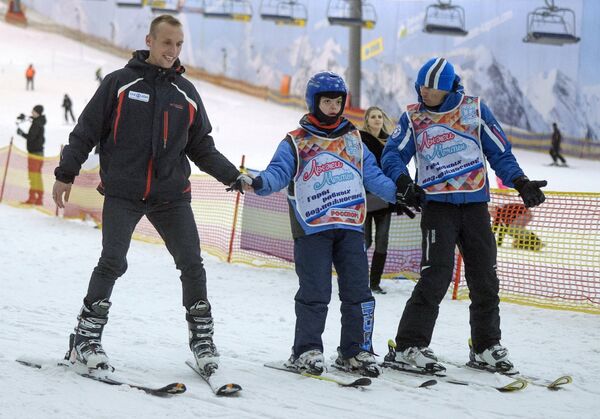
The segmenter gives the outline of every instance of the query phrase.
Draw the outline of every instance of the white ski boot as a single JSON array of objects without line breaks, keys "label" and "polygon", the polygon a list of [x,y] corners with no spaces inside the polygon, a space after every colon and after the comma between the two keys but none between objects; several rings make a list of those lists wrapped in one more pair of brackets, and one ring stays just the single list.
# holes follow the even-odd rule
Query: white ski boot
[{"label": "white ski boot", "polygon": [[470,360],[467,365],[473,368],[486,370],[494,372],[499,372],[506,375],[514,375],[519,373],[514,367],[513,363],[510,361],[508,349],[504,347],[500,344],[496,344],[486,349],[480,353],[476,353],[471,347],[469,356]]},{"label": "white ski boot", "polygon": [[186,319],[188,323],[189,335],[189,344],[198,368],[206,374],[211,375],[218,367],[219,355],[213,341],[214,330],[210,304],[206,301],[200,300],[190,307],[186,314]]},{"label": "white ski boot", "polygon": [[70,335],[70,340],[69,351],[66,357],[73,364],[78,363],[91,369],[113,369],[109,363],[109,359],[104,350],[101,343],[101,338],[104,327],[108,320],[108,312],[111,304],[106,298],[92,303],[89,307],[84,303],[82,308],[78,317],[78,324],[75,329],[75,333]]},{"label": "white ski boot", "polygon": [[375,357],[372,353],[365,351],[360,352],[354,356],[347,358],[343,358],[338,347],[338,355],[334,366],[339,369],[350,372],[357,372],[368,377],[379,377],[381,370],[377,363]]},{"label": "white ski boot", "polygon": [[317,349],[309,350],[296,357],[293,353],[288,360],[283,364],[288,368],[315,375],[321,375],[324,370],[324,362],[325,364],[323,353]]}]

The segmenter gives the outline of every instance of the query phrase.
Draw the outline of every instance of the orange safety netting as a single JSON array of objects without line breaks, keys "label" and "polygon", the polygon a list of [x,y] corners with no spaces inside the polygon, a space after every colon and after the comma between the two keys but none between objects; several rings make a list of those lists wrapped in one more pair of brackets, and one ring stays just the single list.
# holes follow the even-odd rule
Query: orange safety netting
[{"label": "orange safety netting", "polygon": [[[600,314],[600,193],[578,193],[546,192],[547,201],[539,207],[527,210],[514,190],[494,190],[490,204],[490,218],[498,245],[498,272],[502,300],[523,304],[558,309],[565,309]],[[262,198],[250,192],[239,196],[225,191],[224,185],[207,175],[195,175],[191,177],[192,191],[192,206],[198,226],[202,249],[224,260],[246,263],[256,266],[293,268],[293,245],[285,190]],[[418,279],[421,250],[420,216],[412,220],[405,216],[393,215],[384,277]],[[10,146],[0,149],[0,185],[3,185],[2,202],[17,205],[27,200],[30,187],[27,153]],[[99,180],[98,169],[82,172],[76,179],[71,196],[62,216],[73,218],[90,218],[100,224],[103,198],[96,190]],[[44,192],[43,204],[35,207],[52,214],[59,213],[52,201],[50,192],[54,181],[53,171],[58,162],[58,157],[43,158],[41,173]],[[457,251],[455,281],[450,290],[454,298],[469,298],[460,257]],[[136,228],[135,237],[144,241],[161,242],[159,235],[144,217]]]}]

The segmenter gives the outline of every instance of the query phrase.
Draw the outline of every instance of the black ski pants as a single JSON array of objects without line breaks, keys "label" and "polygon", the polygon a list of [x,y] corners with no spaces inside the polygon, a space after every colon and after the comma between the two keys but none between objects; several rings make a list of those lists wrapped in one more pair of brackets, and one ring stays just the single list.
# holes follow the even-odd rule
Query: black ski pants
[{"label": "black ski pants", "polygon": [[181,278],[183,297],[183,304],[187,309],[199,300],[207,300],[206,276],[201,255],[199,237],[190,202],[184,199],[167,203],[150,202],[106,196],[104,200],[102,230],[102,252],[98,264],[93,271],[85,300],[88,304],[111,296],[116,279],[123,275],[127,269],[126,257],[134,230],[141,218],[145,215],[163,239],[169,252],[173,256],[177,269],[181,271]]},{"label": "black ski pants", "polygon": [[478,353],[499,342],[501,337],[499,309],[499,283],[496,273],[496,244],[490,225],[490,217],[486,203],[477,203],[457,205],[429,201],[423,209],[421,222],[422,238],[422,250],[421,275],[405,308],[399,324],[396,339],[398,349],[403,350],[411,346],[426,347],[430,345],[435,324],[439,311],[439,305],[444,297],[452,280],[456,246],[457,244],[464,260],[466,282],[470,292],[470,316],[471,336],[474,349]]}]

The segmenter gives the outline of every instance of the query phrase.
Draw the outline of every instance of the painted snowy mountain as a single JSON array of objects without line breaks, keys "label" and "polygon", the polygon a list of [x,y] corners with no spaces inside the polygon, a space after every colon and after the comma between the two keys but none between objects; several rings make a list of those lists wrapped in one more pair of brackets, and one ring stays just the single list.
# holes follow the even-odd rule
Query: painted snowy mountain
[{"label": "painted snowy mountain", "polygon": [[576,82],[557,69],[539,74],[528,83],[527,93],[538,110],[545,116],[548,123],[557,122],[562,132],[577,137],[584,138],[588,136],[593,139],[598,139],[600,135],[600,123],[593,121],[599,121],[600,103],[600,87],[588,89],[584,92]]}]

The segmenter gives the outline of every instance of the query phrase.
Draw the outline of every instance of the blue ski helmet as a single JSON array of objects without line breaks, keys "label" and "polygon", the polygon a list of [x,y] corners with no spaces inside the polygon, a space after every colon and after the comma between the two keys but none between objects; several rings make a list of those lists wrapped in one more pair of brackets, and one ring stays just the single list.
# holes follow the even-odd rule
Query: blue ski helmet
[{"label": "blue ski helmet", "polygon": [[318,105],[317,97],[325,93],[339,93],[343,97],[342,108],[342,112],[344,107],[347,94],[347,87],[342,77],[334,72],[328,71],[325,71],[314,74],[307,83],[305,98],[308,109],[310,113],[314,114]]}]

